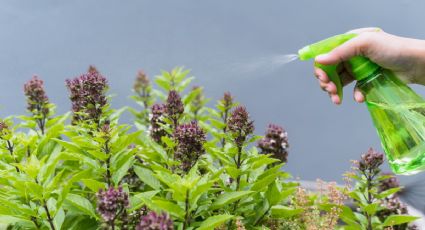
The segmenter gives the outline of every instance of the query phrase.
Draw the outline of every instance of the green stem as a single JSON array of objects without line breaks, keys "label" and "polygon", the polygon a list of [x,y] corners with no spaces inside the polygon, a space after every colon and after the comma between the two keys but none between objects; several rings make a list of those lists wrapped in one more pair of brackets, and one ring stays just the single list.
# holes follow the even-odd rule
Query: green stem
[{"label": "green stem", "polygon": [[[42,201],[43,207],[46,213],[47,217],[47,219],[49,223],[51,230],[55,230],[55,226],[54,226],[52,217],[48,208],[46,200],[43,197]],[[36,178],[35,180],[36,184],[39,184],[39,182]]]},{"label": "green stem", "polygon": [[109,188],[110,186],[111,188],[111,176],[112,178],[110,167],[110,162],[111,158],[109,144],[108,146],[109,141],[106,141],[105,144],[104,149],[105,153],[109,156],[108,157],[106,161],[106,180]]},{"label": "green stem", "polygon": [[190,212],[189,214],[190,210],[189,195],[189,190],[186,191],[185,208],[185,221],[184,219],[183,229],[185,229],[189,226],[190,222]]},{"label": "green stem", "polygon": [[43,200],[43,207],[47,215],[48,220],[51,230],[55,230],[55,226],[54,226],[52,217],[51,216],[45,200]]},{"label": "green stem", "polygon": [[[228,110],[226,109],[223,114],[222,117],[223,121],[225,125],[223,128],[223,133],[226,134],[227,130],[227,124],[228,114]],[[223,137],[221,141],[222,147],[223,149],[226,143],[226,139]]]},{"label": "green stem", "polygon": [[[15,157],[14,154],[14,147],[8,139],[7,141],[7,148],[9,152],[13,159],[14,159],[15,163],[19,163],[18,162]],[[19,173],[20,171],[18,167],[16,165],[15,167],[16,171]]]},{"label": "green stem", "polygon": [[[236,164],[237,169],[240,169],[242,161],[241,159],[242,157],[242,146],[240,145],[238,145],[238,151],[237,155]],[[240,181],[241,177],[239,174],[236,180],[236,187],[235,191],[238,191],[240,187]],[[235,212],[237,209],[238,203],[239,205],[240,200],[237,200],[234,205],[232,213],[236,213]],[[228,225],[228,229],[232,229],[231,228],[233,224],[233,220],[231,220]]]},{"label": "green stem", "polygon": [[269,207],[265,213],[264,211],[264,214],[258,219],[257,220],[254,224],[254,226],[255,226],[261,222],[269,211],[270,211],[271,207]]}]

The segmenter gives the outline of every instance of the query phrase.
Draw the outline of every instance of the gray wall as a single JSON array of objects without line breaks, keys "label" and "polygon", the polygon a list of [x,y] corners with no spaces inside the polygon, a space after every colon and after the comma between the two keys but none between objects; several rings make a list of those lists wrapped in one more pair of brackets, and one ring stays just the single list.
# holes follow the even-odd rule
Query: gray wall
[{"label": "gray wall", "polygon": [[343,105],[338,107],[331,104],[327,96],[320,90],[312,73],[311,63],[297,62],[273,70],[249,72],[240,67],[262,57],[295,52],[302,46],[317,40],[358,27],[378,26],[394,34],[425,39],[425,1],[396,1],[379,0],[371,1],[362,0],[352,1],[343,0],[325,1],[248,1],[244,0],[188,1],[93,1],[89,0],[69,1],[22,1],[10,0],[0,2],[0,117],[24,112],[25,104],[21,85],[35,73],[45,79],[49,96],[61,113],[69,108],[64,79],[76,76],[86,70],[89,64],[95,64],[109,79],[112,93],[117,95],[113,100],[114,108],[132,103],[128,98],[136,71],[142,67],[150,76],[158,74],[161,69],[168,70],[175,66],[183,65],[192,69],[192,73],[197,77],[196,84],[205,85],[208,97],[219,98],[225,90],[229,90],[248,108],[256,122],[257,133],[262,134],[267,123],[272,122],[283,125],[288,130],[291,144],[289,163],[286,167],[294,176],[309,180],[319,177],[326,180],[340,180],[342,173],[350,167],[349,159],[356,159],[371,146],[380,149],[380,144],[366,109],[364,105],[355,104],[351,98],[351,87],[347,88]]}]

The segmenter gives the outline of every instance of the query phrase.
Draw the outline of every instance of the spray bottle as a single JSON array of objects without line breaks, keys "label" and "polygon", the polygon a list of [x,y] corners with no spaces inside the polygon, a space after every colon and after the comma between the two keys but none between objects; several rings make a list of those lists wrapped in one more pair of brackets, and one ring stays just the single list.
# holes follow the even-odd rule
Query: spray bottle
[{"label": "spray bottle", "polygon": [[[367,58],[362,56],[356,56],[347,61],[350,67],[354,77],[358,82],[358,87],[365,96],[365,101],[380,139],[390,165],[394,173],[406,175],[414,174],[419,172],[425,170],[425,100],[404,83],[391,71],[381,67]],[[329,52],[338,46],[356,36],[356,34],[341,34],[304,47],[298,53],[300,60],[307,60]],[[339,96],[342,101],[342,84],[337,72],[337,65],[323,65],[315,63],[316,67],[320,68],[326,72],[330,80],[336,85]]]}]

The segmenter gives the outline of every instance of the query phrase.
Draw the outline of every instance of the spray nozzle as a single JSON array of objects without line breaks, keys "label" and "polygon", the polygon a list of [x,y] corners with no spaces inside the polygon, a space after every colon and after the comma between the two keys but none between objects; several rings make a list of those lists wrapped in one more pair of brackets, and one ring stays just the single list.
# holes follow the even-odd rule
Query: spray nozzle
[{"label": "spray nozzle", "polygon": [[[300,60],[306,60],[314,58],[319,55],[328,53],[337,47],[341,45],[347,41],[357,36],[357,34],[351,33],[347,33],[334,36],[304,47],[298,51],[298,55]],[[375,71],[379,66],[374,63],[367,58],[360,56],[356,56],[347,61],[350,65],[350,66],[356,80],[361,80],[365,78]],[[338,94],[341,100],[343,95],[342,88],[342,84],[337,71],[337,65],[323,65],[319,63],[315,62],[315,66],[325,71],[332,82],[336,85]]]}]

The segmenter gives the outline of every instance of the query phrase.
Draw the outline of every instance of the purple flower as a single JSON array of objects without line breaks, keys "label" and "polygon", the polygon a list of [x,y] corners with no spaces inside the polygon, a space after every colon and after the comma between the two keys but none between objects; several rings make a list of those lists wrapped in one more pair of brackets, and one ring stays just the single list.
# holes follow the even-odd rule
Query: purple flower
[{"label": "purple flower", "polygon": [[97,71],[91,71],[76,78],[71,80],[66,80],[66,84],[70,93],[70,99],[72,103],[72,109],[74,113],[73,120],[74,123],[80,121],[93,121],[98,124],[102,115],[102,110],[107,103],[107,99],[105,93],[108,88],[107,81],[105,77],[104,77]]},{"label": "purple flower", "polygon": [[143,71],[139,71],[137,75],[136,80],[133,87],[134,92],[135,92],[142,98],[150,97],[150,95],[151,87],[150,82],[147,76]]},{"label": "purple flower", "polygon": [[184,106],[180,96],[177,91],[173,90],[171,90],[168,95],[168,97],[166,103],[166,113],[169,119],[172,120],[175,126],[177,125],[179,119],[182,115],[184,111]]},{"label": "purple flower", "polygon": [[141,218],[141,222],[140,223],[136,228],[136,230],[174,230],[173,222],[168,214],[166,213],[157,214],[156,212],[151,212]]},{"label": "purple flower", "polygon": [[288,154],[287,150],[289,146],[288,143],[287,132],[280,126],[273,124],[269,124],[268,128],[264,137],[258,142],[258,146],[261,150],[261,153],[266,154],[272,154],[272,157],[280,160],[283,162],[287,162],[287,158]]},{"label": "purple flower", "polygon": [[361,156],[361,160],[358,162],[358,166],[360,171],[379,171],[379,167],[383,164],[383,159],[384,157],[382,153],[379,153],[370,148],[367,153],[366,153]]},{"label": "purple flower", "polygon": [[124,192],[122,187],[118,187],[117,189],[110,187],[108,190],[104,191],[101,189],[97,194],[97,211],[102,217],[105,222],[112,222],[117,219],[117,215],[121,213],[124,210],[129,207],[129,203],[128,194]]},{"label": "purple flower", "polygon": [[232,107],[234,103],[233,100],[233,96],[229,93],[231,92],[225,92],[222,100],[221,101],[222,104],[225,110],[225,111],[229,111]]},{"label": "purple flower", "polygon": [[165,114],[166,108],[164,104],[154,104],[151,109],[152,113],[150,119],[151,126],[150,129],[150,135],[155,142],[160,143],[161,143],[161,139],[162,137],[167,135],[167,133],[162,127],[165,123],[163,120]]},{"label": "purple flower", "polygon": [[248,112],[247,112],[245,107],[241,106],[237,106],[233,111],[227,121],[227,126],[233,137],[235,142],[238,147],[242,147],[243,144],[246,140],[247,136],[253,133],[254,131],[254,127],[253,122],[250,118]]},{"label": "purple flower", "polygon": [[30,80],[24,84],[24,92],[27,99],[27,109],[36,117],[46,118],[48,116],[49,110],[48,106],[49,102],[49,101],[44,89],[44,84],[43,80],[39,79],[38,76],[33,76],[31,80]]},{"label": "purple flower", "polygon": [[204,131],[198,126],[197,122],[193,121],[191,123],[179,125],[175,130],[173,135],[175,140],[177,143],[177,148],[175,154],[175,158],[181,162],[180,168],[185,172],[188,172],[196,162],[201,155],[205,152],[203,145],[206,140],[206,136]]},{"label": "purple flower", "polygon": [[381,174],[384,176],[388,176],[390,177],[381,181],[380,182],[379,187],[379,191],[382,192],[393,188],[397,188],[400,187],[400,184],[397,177],[392,173],[385,173]]},{"label": "purple flower", "polygon": [[9,127],[6,122],[2,121],[0,121],[0,139],[2,139],[10,133]]},{"label": "purple flower", "polygon": [[[398,197],[391,197],[393,198],[386,199],[385,198],[382,204],[382,206],[385,208],[377,212],[377,215],[381,221],[384,221],[388,217],[392,215],[404,215],[408,214],[408,211],[406,205],[402,203]],[[400,228],[395,228],[398,229]],[[406,228],[401,228],[404,229]]]}]

